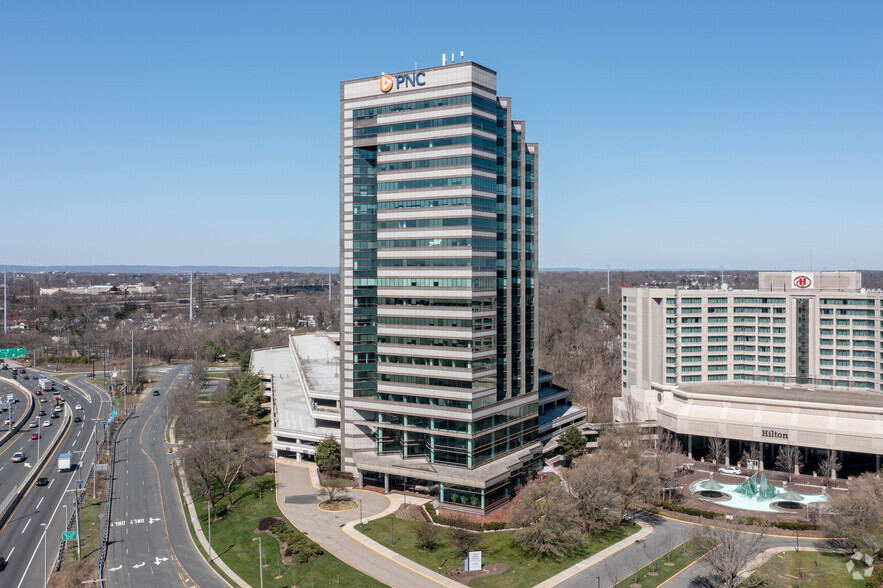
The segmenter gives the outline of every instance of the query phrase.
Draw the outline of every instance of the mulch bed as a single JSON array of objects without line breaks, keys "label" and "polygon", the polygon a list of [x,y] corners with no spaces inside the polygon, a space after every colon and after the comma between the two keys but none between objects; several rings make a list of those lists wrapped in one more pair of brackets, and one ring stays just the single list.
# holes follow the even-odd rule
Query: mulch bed
[{"label": "mulch bed", "polygon": [[445,575],[450,578],[460,583],[468,585],[472,581],[479,578],[494,576],[501,574],[509,570],[510,566],[504,563],[497,563],[484,565],[480,571],[469,572],[465,572],[461,566],[448,571]]}]

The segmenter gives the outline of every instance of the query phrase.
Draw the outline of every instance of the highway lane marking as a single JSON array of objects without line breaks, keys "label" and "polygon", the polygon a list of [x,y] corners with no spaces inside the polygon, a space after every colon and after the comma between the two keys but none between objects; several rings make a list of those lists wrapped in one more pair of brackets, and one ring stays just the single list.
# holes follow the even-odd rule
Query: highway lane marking
[{"label": "highway lane marking", "polygon": [[25,531],[29,525],[29,524],[31,521],[31,519],[28,519],[21,532],[21,534],[24,534]]},{"label": "highway lane marking", "polygon": [[8,555],[7,556],[7,562],[11,557],[11,556],[14,551],[15,547],[13,547],[10,551]]},{"label": "highway lane marking", "polygon": [[118,566],[113,568],[109,568],[109,571],[116,571],[122,568],[122,565],[120,565]]},{"label": "highway lane marking", "polygon": [[39,510],[40,504],[41,506],[43,499],[44,501],[45,496],[43,497],[41,497],[36,507],[36,510]]},{"label": "highway lane marking", "polygon": [[[27,573],[34,559],[41,548],[38,539],[38,543],[33,552],[29,560],[18,586],[20,588],[28,576]],[[47,528],[51,525],[54,518],[58,512],[66,498],[66,494],[62,494],[47,524]],[[23,503],[34,486],[32,485],[26,492],[19,504]],[[51,460],[47,460],[47,462],[40,471],[41,475],[49,467]],[[75,478],[71,477],[68,483],[67,488],[69,489],[74,482]],[[9,517],[11,519],[19,507],[17,505]],[[9,521],[0,529],[1,535]],[[54,451],[61,453],[62,449],[58,448]],[[71,430],[68,428],[64,435]]]},{"label": "highway lane marking", "polygon": [[[139,438],[139,443],[141,446],[141,451],[154,467],[159,491],[159,496],[161,504],[161,510],[164,514],[165,510],[163,495],[159,470],[154,461],[145,450],[143,446],[143,433],[155,414],[159,404],[157,404],[145,423],[142,428]],[[163,516],[164,530],[170,547],[172,560],[177,564],[177,573],[184,586],[188,586],[188,582],[196,585],[195,581],[188,574],[178,559],[168,531],[168,525],[166,520]]]},{"label": "highway lane marking", "polygon": [[142,567],[146,565],[146,562],[142,562],[141,564],[136,564],[132,566],[133,568],[137,569]]}]

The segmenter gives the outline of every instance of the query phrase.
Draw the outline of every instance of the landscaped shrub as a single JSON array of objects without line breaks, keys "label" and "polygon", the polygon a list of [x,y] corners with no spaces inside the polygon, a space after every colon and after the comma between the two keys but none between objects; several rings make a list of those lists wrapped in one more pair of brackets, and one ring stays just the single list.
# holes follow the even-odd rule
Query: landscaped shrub
[{"label": "landscaped shrub", "polygon": [[435,524],[445,525],[450,527],[467,529],[474,531],[492,531],[501,530],[507,528],[506,522],[494,522],[478,523],[455,517],[447,517],[439,514],[431,504],[428,503],[423,506],[430,517]]},{"label": "landscaped shrub", "polygon": [[[737,517],[739,523],[748,525],[765,526],[770,526],[786,530],[797,530],[806,531],[817,530],[818,526],[806,523],[791,521],[785,521],[775,522],[757,517]],[[664,501],[656,504],[664,509],[692,516],[697,516],[710,519],[725,519],[725,514],[676,505]]]},{"label": "landscaped shrub", "polygon": [[309,563],[325,553],[320,546],[293,528],[282,522],[276,522],[270,526],[268,530],[279,540],[288,545],[288,547],[285,551],[285,555],[290,555],[293,559],[294,563],[301,564]]}]

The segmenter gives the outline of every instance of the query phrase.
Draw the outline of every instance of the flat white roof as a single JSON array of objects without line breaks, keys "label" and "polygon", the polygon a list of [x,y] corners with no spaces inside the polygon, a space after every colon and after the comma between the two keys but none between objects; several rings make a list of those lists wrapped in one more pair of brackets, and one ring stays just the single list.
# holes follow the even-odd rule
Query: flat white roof
[{"label": "flat white roof", "polygon": [[293,342],[309,387],[311,391],[326,394],[340,395],[339,360],[339,348],[328,336],[312,334],[290,336]]}]

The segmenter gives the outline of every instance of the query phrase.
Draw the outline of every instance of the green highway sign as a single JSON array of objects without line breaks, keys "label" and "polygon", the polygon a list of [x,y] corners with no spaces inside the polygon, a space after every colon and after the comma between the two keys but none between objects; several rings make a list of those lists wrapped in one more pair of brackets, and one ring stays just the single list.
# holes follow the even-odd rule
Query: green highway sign
[{"label": "green highway sign", "polygon": [[64,532],[63,533],[63,541],[74,540],[78,539],[77,538],[77,532],[75,531],[66,531]]},{"label": "green highway sign", "polygon": [[115,418],[118,416],[119,412],[120,411],[114,410],[110,412],[110,418]]},{"label": "green highway sign", "polygon": [[10,348],[6,349],[0,349],[0,358],[11,358],[26,357],[26,348]]}]

